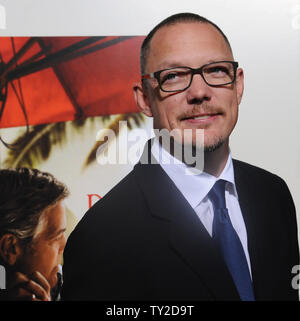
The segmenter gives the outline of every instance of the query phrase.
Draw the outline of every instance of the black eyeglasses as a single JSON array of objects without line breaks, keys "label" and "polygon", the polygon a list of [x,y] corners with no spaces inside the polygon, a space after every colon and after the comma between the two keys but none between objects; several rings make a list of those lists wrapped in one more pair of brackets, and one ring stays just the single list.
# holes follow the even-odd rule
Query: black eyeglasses
[{"label": "black eyeglasses", "polygon": [[192,82],[194,74],[200,74],[207,85],[214,87],[232,84],[236,78],[236,73],[238,66],[238,62],[232,61],[219,61],[206,64],[199,68],[195,69],[186,66],[174,67],[157,71],[156,72],[142,75],[142,80],[147,79],[155,78],[158,82],[160,89],[165,92],[172,92],[183,91],[190,87]]}]

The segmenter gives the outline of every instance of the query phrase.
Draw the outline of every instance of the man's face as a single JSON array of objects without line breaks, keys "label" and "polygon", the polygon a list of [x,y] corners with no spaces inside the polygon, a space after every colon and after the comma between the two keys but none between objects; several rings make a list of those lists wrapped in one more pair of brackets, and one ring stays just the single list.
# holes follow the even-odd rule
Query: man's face
[{"label": "man's face", "polygon": [[45,212],[38,228],[38,233],[30,245],[27,246],[23,251],[17,263],[19,271],[25,274],[29,275],[35,271],[42,273],[49,283],[52,289],[56,284],[57,278],[58,266],[61,260],[62,254],[66,243],[66,239],[64,233],[66,229],[66,221],[64,205],[60,201],[59,203]]},{"label": "man's face", "polygon": [[[159,129],[167,128],[168,132],[178,128],[183,136],[183,129],[193,129],[192,141],[186,142],[195,146],[195,129],[204,129],[204,146],[208,149],[222,142],[228,142],[229,136],[237,122],[238,114],[238,106],[241,100],[243,89],[243,71],[238,68],[236,84],[214,87],[208,86],[199,74],[194,75],[191,86],[185,91],[173,93],[162,92],[159,88],[157,81],[150,79],[143,93],[137,103],[146,115],[154,117],[154,128]],[[211,24],[192,22],[190,23],[179,23],[161,28],[152,38],[147,60],[146,73],[154,72],[159,70],[177,66],[186,66],[194,68],[198,68],[205,64],[216,61],[233,61],[231,50],[220,33]]]}]

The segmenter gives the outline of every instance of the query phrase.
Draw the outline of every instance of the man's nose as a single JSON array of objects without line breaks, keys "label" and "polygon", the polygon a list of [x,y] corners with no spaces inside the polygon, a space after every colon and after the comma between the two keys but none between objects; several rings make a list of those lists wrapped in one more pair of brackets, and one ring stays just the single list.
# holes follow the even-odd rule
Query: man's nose
[{"label": "man's nose", "polygon": [[194,74],[191,85],[190,86],[187,90],[187,99],[189,103],[201,102],[205,100],[210,100],[211,96],[212,88],[208,85],[206,83],[203,78],[201,74],[197,73],[198,74]]},{"label": "man's nose", "polygon": [[65,234],[64,234],[61,240],[59,250],[60,253],[63,252],[66,244],[67,239],[66,238]]}]

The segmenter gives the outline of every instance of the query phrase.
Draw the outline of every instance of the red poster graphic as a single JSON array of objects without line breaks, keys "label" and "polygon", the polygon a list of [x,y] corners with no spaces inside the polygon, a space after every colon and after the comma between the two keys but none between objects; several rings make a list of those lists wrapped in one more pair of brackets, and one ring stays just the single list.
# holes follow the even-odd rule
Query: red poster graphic
[{"label": "red poster graphic", "polygon": [[1,128],[13,127],[26,125],[26,116],[29,125],[33,125],[66,121],[93,116],[138,112],[133,99],[131,87],[133,83],[139,80],[138,60],[139,62],[139,50],[143,37],[124,37],[36,37],[28,38],[24,37],[0,38],[1,68],[1,119],[0,124]]}]

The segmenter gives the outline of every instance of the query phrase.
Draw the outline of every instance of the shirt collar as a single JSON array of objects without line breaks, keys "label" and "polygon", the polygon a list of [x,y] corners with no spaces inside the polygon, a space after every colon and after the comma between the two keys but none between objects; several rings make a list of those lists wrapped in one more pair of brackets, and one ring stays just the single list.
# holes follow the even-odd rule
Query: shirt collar
[{"label": "shirt collar", "polygon": [[231,184],[226,184],[226,188],[231,193],[237,196],[235,185],[233,164],[231,154],[230,152],[224,169],[218,178],[205,172],[195,175],[187,175],[187,171],[188,166],[177,159],[176,159],[163,148],[156,137],[155,138],[151,150],[152,154],[181,192],[192,207],[193,208],[197,207],[203,200],[218,179],[224,179]]}]

